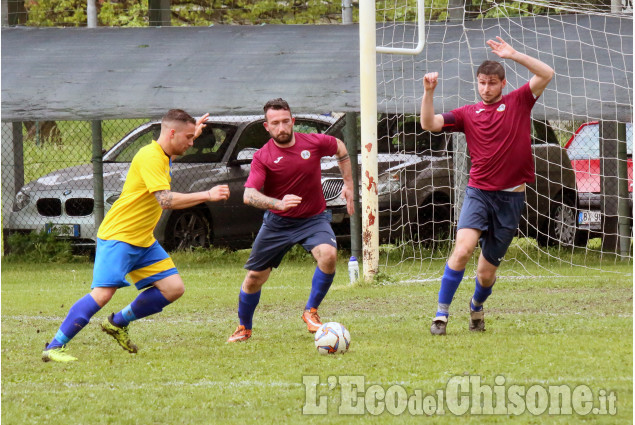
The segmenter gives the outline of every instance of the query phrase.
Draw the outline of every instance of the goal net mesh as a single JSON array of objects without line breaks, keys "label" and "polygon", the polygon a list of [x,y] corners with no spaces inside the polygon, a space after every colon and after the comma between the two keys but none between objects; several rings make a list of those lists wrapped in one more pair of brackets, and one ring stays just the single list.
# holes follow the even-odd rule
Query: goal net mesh
[{"label": "goal net mesh", "polygon": [[[506,3],[491,1],[456,5],[427,1],[422,17],[415,1],[376,2],[377,46],[414,49],[418,42],[417,20],[425,19],[425,47],[421,53],[413,55],[377,54],[378,132],[378,151],[395,160],[379,170],[380,250],[388,251],[387,261],[383,265],[392,275],[402,272],[420,279],[439,277],[442,270],[439,265],[451,252],[471,162],[462,133],[434,134],[423,131],[419,123],[420,103],[423,92],[422,77],[427,72],[439,71],[439,81],[434,98],[435,113],[447,112],[462,105],[480,101],[475,84],[475,70],[484,59],[500,60],[505,65],[507,84],[504,93],[520,87],[531,77],[527,69],[510,60],[502,60],[492,53],[485,41],[499,36],[520,52],[538,58],[554,68],[556,75],[534,107],[532,113],[532,146],[537,177],[535,183],[527,185],[525,210],[515,238],[501,266],[522,274],[550,273],[549,264],[553,261],[576,268],[602,269],[617,262],[632,261],[632,168],[633,28],[631,3],[623,3],[618,11],[591,3],[517,1]],[[475,267],[479,252],[477,247],[471,267]]]}]

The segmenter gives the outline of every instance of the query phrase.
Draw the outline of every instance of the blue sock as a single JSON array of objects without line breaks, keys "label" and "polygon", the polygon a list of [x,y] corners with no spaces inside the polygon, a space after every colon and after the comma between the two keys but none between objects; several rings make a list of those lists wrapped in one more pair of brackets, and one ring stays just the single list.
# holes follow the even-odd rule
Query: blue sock
[{"label": "blue sock", "polygon": [[158,288],[152,286],[152,287],[140,293],[134,301],[119,312],[114,315],[113,319],[113,323],[118,326],[123,327],[127,326],[130,322],[161,312],[164,307],[171,303],[163,295]]},{"label": "blue sock", "polygon": [[471,301],[470,308],[471,306],[472,311],[481,311],[483,308],[483,304],[486,300],[492,293],[493,284],[489,287],[485,287],[481,286],[477,277],[475,280],[475,291]]},{"label": "blue sock", "polygon": [[449,307],[456,291],[463,278],[465,270],[456,271],[452,269],[446,264],[444,273],[441,279],[441,286],[438,295],[438,308],[436,316],[449,316]]},{"label": "blue sock", "polygon": [[307,303],[304,309],[318,308],[322,301],[326,295],[334,279],[335,273],[327,274],[323,272],[317,266],[313,276],[312,283],[312,287],[310,295]]},{"label": "blue sock", "polygon": [[252,321],[255,310],[259,302],[261,291],[251,294],[246,293],[241,289],[239,299],[238,314],[241,326],[242,324],[247,329],[252,329]]},{"label": "blue sock", "polygon": [[87,294],[77,301],[70,309],[53,340],[48,344],[47,348],[56,348],[66,344],[89,323],[91,317],[102,308],[100,307],[90,294]]}]

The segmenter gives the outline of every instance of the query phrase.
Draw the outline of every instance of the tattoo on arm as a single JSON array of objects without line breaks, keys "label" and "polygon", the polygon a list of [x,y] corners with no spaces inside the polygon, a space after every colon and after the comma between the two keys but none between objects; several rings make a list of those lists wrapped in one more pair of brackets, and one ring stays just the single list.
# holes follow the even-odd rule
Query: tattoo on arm
[{"label": "tattoo on arm", "polygon": [[262,209],[277,209],[276,207],[277,199],[269,197],[263,194],[259,191],[253,188],[246,191],[245,195],[249,204],[249,205]]},{"label": "tattoo on arm", "polygon": [[172,206],[173,195],[171,191],[167,190],[162,190],[160,191],[154,192],[154,194],[157,200],[162,208],[167,209],[171,208]]},{"label": "tattoo on arm", "polygon": [[340,163],[344,162],[350,159],[350,158],[348,153],[341,157],[339,157],[337,158],[337,162]]}]

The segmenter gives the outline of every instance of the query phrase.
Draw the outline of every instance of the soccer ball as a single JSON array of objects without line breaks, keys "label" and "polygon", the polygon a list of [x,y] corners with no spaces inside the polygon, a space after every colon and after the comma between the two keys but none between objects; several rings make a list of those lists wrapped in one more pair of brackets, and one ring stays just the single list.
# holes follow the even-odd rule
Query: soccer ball
[{"label": "soccer ball", "polygon": [[345,353],[349,348],[351,339],[349,331],[341,324],[336,322],[329,322],[322,324],[315,334],[315,346],[320,354],[330,354]]}]

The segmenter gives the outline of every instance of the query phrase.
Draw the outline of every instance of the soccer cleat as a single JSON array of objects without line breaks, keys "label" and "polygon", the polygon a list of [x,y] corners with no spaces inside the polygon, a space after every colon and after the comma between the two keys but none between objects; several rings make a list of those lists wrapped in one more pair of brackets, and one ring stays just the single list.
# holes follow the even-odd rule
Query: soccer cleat
[{"label": "soccer cleat", "polygon": [[47,347],[42,353],[42,360],[45,362],[53,361],[60,362],[65,362],[63,363],[75,361],[78,359],[66,353],[66,345],[62,345],[64,346],[48,349]]},{"label": "soccer cleat", "polygon": [[307,325],[307,328],[310,333],[315,333],[319,329],[322,324],[321,320],[317,312],[317,308],[311,308],[303,312],[302,318]]},{"label": "soccer cleat", "polygon": [[446,329],[447,325],[448,317],[443,315],[439,315],[441,316],[437,316],[433,319],[430,331],[432,335],[446,335]]},{"label": "soccer cleat", "polygon": [[250,338],[252,334],[252,330],[250,329],[246,329],[244,325],[239,325],[236,330],[229,338],[226,342],[240,342],[245,341]]},{"label": "soccer cleat", "polygon": [[137,353],[138,347],[130,341],[128,332],[129,326],[121,327],[115,325],[112,321],[114,313],[102,322],[101,326],[102,330],[113,337],[123,349],[131,353]]},{"label": "soccer cleat", "polygon": [[485,331],[484,318],[484,312],[482,309],[479,311],[473,311],[471,308],[471,302],[470,305],[470,314],[469,329],[470,331],[481,332]]}]

